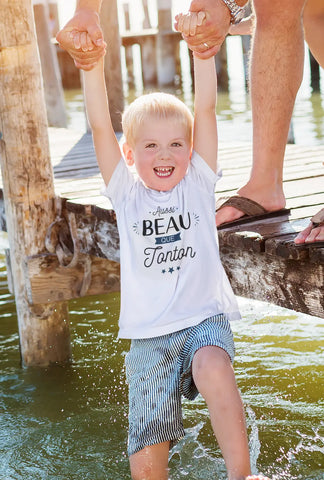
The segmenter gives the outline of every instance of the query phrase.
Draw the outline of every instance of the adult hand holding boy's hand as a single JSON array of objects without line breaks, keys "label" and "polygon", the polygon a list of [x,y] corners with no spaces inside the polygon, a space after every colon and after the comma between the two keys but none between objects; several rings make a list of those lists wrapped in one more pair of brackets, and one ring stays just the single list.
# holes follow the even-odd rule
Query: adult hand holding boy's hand
[{"label": "adult hand holding boy's hand", "polygon": [[[219,50],[228,32],[230,24],[230,14],[229,10],[222,0],[192,0],[190,7],[190,12],[205,12],[206,18],[202,24],[197,26],[196,32],[195,36],[183,34],[183,38],[187,43],[189,48],[200,58],[208,58],[215,55]],[[178,23],[176,18],[175,29],[178,30]]]},{"label": "adult hand holding boy's hand", "polygon": [[103,38],[103,33],[100,26],[99,14],[93,10],[84,8],[77,11],[74,16],[58,33],[56,38],[61,47],[67,51],[72,57],[76,66],[81,69],[86,70],[91,70],[105,53],[106,49],[106,44]]}]

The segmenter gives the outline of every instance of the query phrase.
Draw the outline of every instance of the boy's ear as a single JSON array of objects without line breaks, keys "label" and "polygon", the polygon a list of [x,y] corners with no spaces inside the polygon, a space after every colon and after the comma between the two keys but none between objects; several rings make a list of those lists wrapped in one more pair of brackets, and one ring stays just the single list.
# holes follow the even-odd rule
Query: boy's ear
[{"label": "boy's ear", "polygon": [[130,166],[131,166],[134,164],[133,151],[130,146],[126,143],[124,143],[122,148],[123,148],[124,157],[127,165]]}]

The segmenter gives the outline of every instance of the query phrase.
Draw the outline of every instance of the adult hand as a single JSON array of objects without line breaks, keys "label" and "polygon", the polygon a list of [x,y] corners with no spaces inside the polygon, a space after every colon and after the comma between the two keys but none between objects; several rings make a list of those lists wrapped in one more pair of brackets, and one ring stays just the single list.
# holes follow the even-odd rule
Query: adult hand
[{"label": "adult hand", "polygon": [[[106,44],[103,38],[103,34],[100,25],[99,15],[93,10],[84,8],[77,11],[74,16],[58,33],[56,38],[60,46],[68,52],[72,57],[76,66],[81,69],[86,70],[91,70],[105,53],[106,49]],[[75,38],[80,39],[80,41],[74,41]]]},{"label": "adult hand", "polygon": [[[183,34],[183,38],[187,43],[189,48],[200,58],[208,58],[216,54],[219,50],[228,32],[230,25],[230,14],[229,10],[222,0],[191,0],[190,12],[195,12],[206,11],[206,20],[199,26],[197,26],[196,33],[194,36],[187,36]],[[176,19],[175,25],[175,29],[178,30],[178,24]]]}]

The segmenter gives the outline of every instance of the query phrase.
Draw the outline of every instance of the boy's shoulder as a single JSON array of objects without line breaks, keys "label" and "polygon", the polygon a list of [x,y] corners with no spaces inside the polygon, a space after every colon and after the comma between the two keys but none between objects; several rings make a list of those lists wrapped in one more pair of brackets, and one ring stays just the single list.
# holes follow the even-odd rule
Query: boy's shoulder
[{"label": "boy's shoulder", "polygon": [[193,149],[190,165],[192,169],[193,175],[195,171],[199,176],[205,177],[207,181],[213,182],[211,183],[215,184],[220,177],[221,176],[219,171],[216,173],[212,170],[205,160],[194,150]]}]

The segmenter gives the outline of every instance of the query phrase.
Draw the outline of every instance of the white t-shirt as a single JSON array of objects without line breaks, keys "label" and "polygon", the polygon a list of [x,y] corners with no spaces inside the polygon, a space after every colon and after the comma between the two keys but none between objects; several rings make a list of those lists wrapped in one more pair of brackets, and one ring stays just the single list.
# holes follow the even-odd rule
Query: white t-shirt
[{"label": "white t-shirt", "polygon": [[236,300],[220,260],[215,222],[215,201],[214,188],[218,177],[195,151],[192,158],[185,176],[172,190],[164,192],[155,191],[147,187],[129,171],[123,159],[118,164],[108,185],[102,193],[110,198],[116,213],[120,239],[121,277],[121,305],[119,323],[119,338],[149,338],[181,330],[199,323],[208,317],[222,313],[232,320],[240,317]]}]

